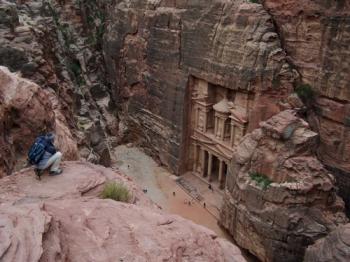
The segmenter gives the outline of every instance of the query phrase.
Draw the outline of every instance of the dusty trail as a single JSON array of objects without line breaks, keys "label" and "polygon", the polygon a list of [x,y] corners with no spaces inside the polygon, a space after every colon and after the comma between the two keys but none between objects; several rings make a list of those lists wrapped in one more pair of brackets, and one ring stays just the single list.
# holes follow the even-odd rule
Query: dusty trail
[{"label": "dusty trail", "polygon": [[[199,203],[193,200],[191,198],[175,181],[176,177],[172,175],[165,169],[161,167],[150,157],[137,148],[133,147],[129,148],[123,145],[116,148],[114,152],[116,159],[114,166],[130,177],[132,177],[139,186],[147,190],[147,195],[164,210],[170,213],[177,214],[194,222],[209,228],[221,237],[232,240],[217,224],[216,219]],[[187,204],[191,200],[191,205]],[[173,194],[175,191],[175,197]]]}]

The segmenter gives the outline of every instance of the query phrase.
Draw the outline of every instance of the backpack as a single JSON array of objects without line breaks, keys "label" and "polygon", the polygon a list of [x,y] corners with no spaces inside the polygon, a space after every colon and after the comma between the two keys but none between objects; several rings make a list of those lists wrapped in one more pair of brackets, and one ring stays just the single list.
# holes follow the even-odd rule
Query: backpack
[{"label": "backpack", "polygon": [[35,165],[39,163],[45,152],[45,139],[42,137],[38,137],[30,148],[28,154],[28,160],[31,165]]}]

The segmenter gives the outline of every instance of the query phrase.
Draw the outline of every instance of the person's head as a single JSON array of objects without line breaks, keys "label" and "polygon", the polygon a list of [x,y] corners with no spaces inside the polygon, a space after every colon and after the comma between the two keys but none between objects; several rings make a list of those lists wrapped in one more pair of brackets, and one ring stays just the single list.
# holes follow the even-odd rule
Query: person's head
[{"label": "person's head", "polygon": [[50,132],[46,134],[46,138],[51,141],[54,142],[55,138],[55,134],[51,132]]}]

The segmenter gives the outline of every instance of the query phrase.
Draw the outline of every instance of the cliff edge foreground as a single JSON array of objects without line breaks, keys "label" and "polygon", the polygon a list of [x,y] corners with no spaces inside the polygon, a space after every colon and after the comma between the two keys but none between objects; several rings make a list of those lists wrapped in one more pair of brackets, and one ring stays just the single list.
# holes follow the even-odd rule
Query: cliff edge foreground
[{"label": "cliff edge foreground", "polygon": [[[1,179],[0,184],[0,260],[4,262],[11,261],[122,261],[245,261],[237,247],[225,240],[219,238],[210,230],[175,215],[166,214],[156,207],[130,179],[110,169],[83,162],[64,162],[64,174],[55,177],[43,176],[41,181],[36,180],[33,171],[29,169],[25,169],[13,175]],[[108,181],[115,181],[126,186],[131,194],[130,203],[123,203],[108,199],[99,199],[103,186]]]}]

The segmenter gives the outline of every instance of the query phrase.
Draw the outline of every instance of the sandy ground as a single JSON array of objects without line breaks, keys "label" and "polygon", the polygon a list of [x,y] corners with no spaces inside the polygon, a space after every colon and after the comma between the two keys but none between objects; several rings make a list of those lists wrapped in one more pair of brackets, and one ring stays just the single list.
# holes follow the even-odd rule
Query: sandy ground
[{"label": "sandy ground", "polygon": [[[217,224],[216,218],[200,203],[192,199],[175,181],[177,177],[173,176],[165,169],[161,167],[150,157],[137,148],[121,145],[114,150],[116,160],[114,165],[125,174],[133,178],[136,183],[140,185],[143,189],[147,189],[148,196],[164,210],[170,213],[177,214],[194,222],[209,228],[221,237],[232,240]],[[191,200],[191,204],[187,203]]]}]

